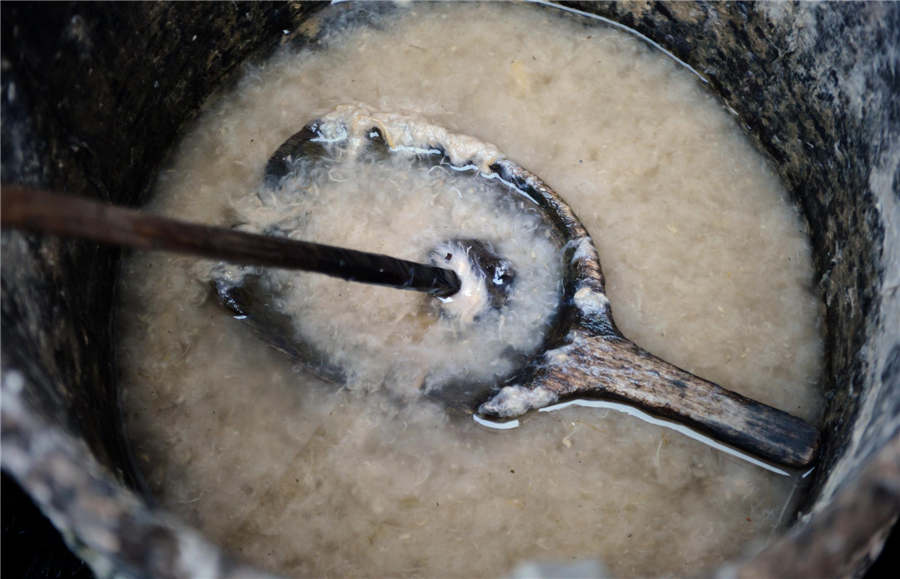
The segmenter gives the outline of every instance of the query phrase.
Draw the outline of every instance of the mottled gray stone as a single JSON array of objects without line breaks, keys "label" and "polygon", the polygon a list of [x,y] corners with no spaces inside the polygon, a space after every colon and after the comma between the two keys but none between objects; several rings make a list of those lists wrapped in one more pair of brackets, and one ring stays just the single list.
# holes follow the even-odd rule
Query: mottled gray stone
[{"label": "mottled gray stone", "polygon": [[40,505],[44,513],[64,534],[72,547],[89,563],[96,574],[102,577],[156,577],[220,579],[261,579],[272,576],[236,563],[193,530],[164,512],[150,508],[138,495],[113,480],[108,470],[99,464],[84,441],[50,422],[45,416],[29,407],[27,393],[37,386],[18,370],[5,369],[0,386],[3,401],[2,414],[3,467],[14,475]]},{"label": "mottled gray stone", "polygon": [[[748,563],[734,563],[719,574],[767,577],[837,570],[844,575],[858,574],[879,549],[885,532],[900,511],[900,450],[900,168],[900,6],[893,4],[567,2],[636,29],[690,65],[734,112],[781,176],[809,226],[819,290],[825,312],[827,413],[823,426],[823,449],[804,514],[789,534]],[[313,45],[327,20],[311,15],[322,5],[305,3],[87,4],[40,5],[3,3],[0,111],[2,118],[2,179],[130,204],[144,201],[156,173],[179,133],[209,95],[231,82],[245,60],[263,56],[281,41]],[[251,576],[193,532],[152,507],[121,435],[112,330],[118,251],[92,244],[2,231],[2,267],[3,469],[14,476],[100,575]],[[328,11],[350,19],[353,9],[342,5]],[[185,557],[205,567],[183,567]]]}]

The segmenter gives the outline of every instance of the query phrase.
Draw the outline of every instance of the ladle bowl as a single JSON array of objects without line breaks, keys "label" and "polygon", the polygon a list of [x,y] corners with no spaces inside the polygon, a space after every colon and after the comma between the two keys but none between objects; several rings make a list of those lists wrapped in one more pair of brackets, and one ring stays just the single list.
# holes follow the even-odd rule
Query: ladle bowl
[{"label": "ladle bowl", "polygon": [[[900,8],[897,4],[664,2],[656,3],[568,2],[546,7],[549,16],[570,18],[588,33],[602,22],[634,34],[680,60],[736,118],[754,145],[767,156],[809,229],[815,291],[823,308],[824,362],[821,381],[826,397],[817,462],[799,504],[785,511],[786,528],[763,552],[740,555],[720,567],[696,570],[704,577],[863,576],[900,513],[900,290],[900,210],[897,175],[900,126],[896,65],[900,49]],[[57,4],[2,3],[3,73],[0,77],[3,181],[91,196],[121,205],[145,204],[166,157],[208,97],[230,86],[244,63],[265,60],[278,44],[315,49],[336,22],[366,22],[367,11],[398,9],[387,3],[163,3]],[[119,249],[88,242],[68,242],[2,231],[2,447],[4,525],[19,507],[10,491],[19,484],[82,559],[101,575],[237,578],[269,576],[236,561],[233,554],[160,508],[145,485],[124,437],[116,366],[114,325]],[[4,571],[15,555],[34,554],[28,562],[45,565],[59,556],[61,541],[15,545],[4,536]],[[548,575],[585,575],[584,568],[562,563],[544,569]],[[29,528],[50,527],[45,518],[28,512]],[[596,114],[610,113],[595,103]]]},{"label": "ladle bowl", "polygon": [[[447,166],[474,179],[488,179],[504,189],[506,194],[521,196],[541,209],[559,247],[564,281],[555,320],[540,349],[521,368],[498,383],[481,384],[455,383],[428,393],[446,403],[491,418],[512,418],[541,407],[575,398],[605,398],[628,402],[654,415],[677,421],[727,444],[775,463],[797,468],[809,465],[815,456],[818,434],[815,428],[797,417],[740,395],[679,368],[647,352],[623,336],[613,320],[598,253],[586,229],[565,201],[537,176],[501,154],[496,148],[414,118],[375,112],[366,107],[345,106],[308,124],[285,141],[270,158],[265,169],[265,187],[278,191],[294,172],[330,155],[335,147],[345,147],[378,160],[391,155],[404,155],[430,164]],[[289,317],[272,309],[272,300],[262,299],[253,288],[221,277],[213,282],[222,304],[251,326],[265,340],[332,380],[344,379],[340,368],[309,344],[296,337]]]}]

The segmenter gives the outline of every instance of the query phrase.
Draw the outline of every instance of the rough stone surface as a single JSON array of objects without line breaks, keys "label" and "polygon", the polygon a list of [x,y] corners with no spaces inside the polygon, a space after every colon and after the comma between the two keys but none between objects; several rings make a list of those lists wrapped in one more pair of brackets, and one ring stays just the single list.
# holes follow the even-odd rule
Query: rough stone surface
[{"label": "rough stone surface", "polygon": [[84,441],[47,421],[40,413],[28,410],[27,393],[37,386],[17,370],[4,371],[0,388],[3,399],[1,432],[4,446],[3,467],[21,482],[42,507],[44,514],[66,534],[71,546],[81,554],[98,576],[106,576],[224,579],[263,579],[269,575],[236,563],[194,531],[164,512],[152,509],[136,494],[113,480],[106,469],[99,464]]},{"label": "rough stone surface", "polygon": [[[895,461],[900,409],[900,62],[900,6],[893,4],[568,2],[636,29],[690,65],[734,111],[779,172],[809,224],[818,282],[826,314],[826,386],[831,400],[823,428],[823,449],[803,523],[745,568],[755,576],[769,576],[783,568],[765,562],[820,553],[809,545],[852,532],[858,540],[833,542],[847,574],[857,574],[879,548],[883,531],[897,513],[900,482],[896,469],[873,467],[861,477],[865,465]],[[320,4],[165,3],[32,5],[3,3],[2,8],[2,70],[0,108],[2,119],[2,179],[131,204],[142,201],[179,130],[209,94],[228,84],[243,61],[282,42],[313,43],[323,23],[309,16]],[[23,377],[17,412],[3,399],[3,468],[17,479],[99,574],[179,576],[175,553],[207,553],[210,570],[230,569],[225,558],[186,529],[183,534],[120,483],[141,489],[120,433],[111,332],[118,252],[90,244],[3,232],[2,237],[2,365],[5,380],[14,369]],[[846,526],[848,509],[871,509],[876,526]],[[104,493],[121,498],[122,503],[88,500]],[[97,515],[110,508],[128,520]],[[141,537],[135,544],[117,533]],[[864,500],[876,488],[878,501]]]}]

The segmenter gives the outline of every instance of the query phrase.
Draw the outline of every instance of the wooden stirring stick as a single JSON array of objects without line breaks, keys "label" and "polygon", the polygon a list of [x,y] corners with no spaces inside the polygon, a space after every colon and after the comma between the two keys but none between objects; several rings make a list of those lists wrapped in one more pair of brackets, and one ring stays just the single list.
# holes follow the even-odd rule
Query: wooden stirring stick
[{"label": "wooden stirring stick", "polygon": [[377,254],[279,237],[260,235],[223,228],[184,222],[69,195],[63,195],[33,188],[11,185],[4,186],[0,195],[2,202],[0,221],[2,226],[76,237],[140,249],[166,250],[247,265],[256,265],[316,272],[348,280],[428,293],[437,297],[447,297],[459,291],[461,283],[456,273],[450,270]]}]

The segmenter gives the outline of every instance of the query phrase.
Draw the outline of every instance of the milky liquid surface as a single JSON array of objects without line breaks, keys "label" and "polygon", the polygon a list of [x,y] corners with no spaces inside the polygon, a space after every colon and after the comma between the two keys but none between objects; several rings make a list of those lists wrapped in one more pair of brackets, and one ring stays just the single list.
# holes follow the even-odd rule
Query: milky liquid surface
[{"label": "milky liquid surface", "polygon": [[[686,574],[760,548],[780,525],[794,483],[669,431],[605,409],[573,408],[525,416],[519,429],[491,431],[416,396],[400,403],[383,388],[334,388],[262,343],[217,305],[207,286],[211,263],[157,254],[138,254],[123,265],[120,354],[127,432],[152,488],[165,506],[244,559],[271,570],[295,576],[500,576],[522,561],[600,558],[615,575]],[[381,110],[404,112],[488,142],[548,182],[574,208],[597,244],[616,322],[626,336],[659,356],[736,391],[813,421],[819,417],[821,346],[807,241],[782,186],[718,102],[685,69],[619,30],[590,26],[529,6],[412,6],[386,16],[378,24],[334,34],[312,52],[284,52],[248,72],[233,92],[211,100],[161,174],[151,208],[165,215],[232,226],[262,185],[262,171],[268,157],[291,133],[340,104],[362,102]],[[421,230],[421,223],[390,220],[390,235]]]}]

